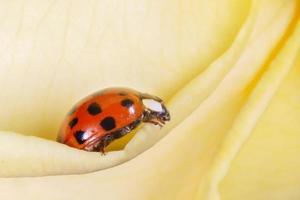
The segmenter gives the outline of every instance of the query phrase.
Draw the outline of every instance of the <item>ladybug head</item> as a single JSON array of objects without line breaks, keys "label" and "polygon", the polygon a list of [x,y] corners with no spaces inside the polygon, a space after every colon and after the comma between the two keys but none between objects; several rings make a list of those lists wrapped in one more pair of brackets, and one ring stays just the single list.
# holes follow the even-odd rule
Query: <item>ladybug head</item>
[{"label": "ladybug head", "polygon": [[168,121],[170,120],[170,116],[169,112],[163,103],[161,101],[161,111],[157,112],[157,117],[163,120],[164,121]]},{"label": "ladybug head", "polygon": [[146,108],[147,116],[146,118],[148,118],[147,120],[151,121],[152,120],[157,121],[158,124],[161,125],[165,123],[165,121],[169,121],[170,120],[170,116],[169,112],[161,99],[160,99],[156,97],[155,98],[151,98],[143,99],[143,103]]}]

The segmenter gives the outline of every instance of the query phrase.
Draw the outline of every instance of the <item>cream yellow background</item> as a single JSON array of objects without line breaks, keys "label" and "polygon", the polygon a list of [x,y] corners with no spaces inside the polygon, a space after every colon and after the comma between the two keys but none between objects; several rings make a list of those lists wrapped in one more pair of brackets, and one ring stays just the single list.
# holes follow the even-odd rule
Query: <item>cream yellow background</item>
[{"label": "cream yellow background", "polygon": [[[0,1],[0,130],[0,199],[126,199],[130,200],[167,199],[233,200],[238,199],[300,199],[300,19],[300,2],[295,0],[259,0],[255,1],[229,0],[174,0],[152,1],[148,0],[50,1],[43,0],[17,1]],[[74,149],[54,141],[61,122],[72,105],[81,98],[99,89],[112,86],[123,86],[158,95],[165,99],[173,119],[162,129],[146,124],[134,134],[112,145],[111,150],[106,156]]]}]

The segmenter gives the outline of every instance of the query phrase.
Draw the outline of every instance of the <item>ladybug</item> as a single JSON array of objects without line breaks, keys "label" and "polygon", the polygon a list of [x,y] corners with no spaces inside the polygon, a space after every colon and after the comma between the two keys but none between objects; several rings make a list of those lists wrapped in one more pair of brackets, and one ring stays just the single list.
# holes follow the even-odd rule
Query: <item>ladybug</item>
[{"label": "ladybug", "polygon": [[116,139],[123,137],[137,127],[143,122],[148,122],[161,127],[165,124],[165,122],[170,120],[170,115],[162,100],[158,97],[126,88],[107,88],[91,95],[80,101],[69,113],[62,125],[58,136],[57,141],[72,147],[88,151],[100,151],[103,155],[105,152],[104,148]]}]

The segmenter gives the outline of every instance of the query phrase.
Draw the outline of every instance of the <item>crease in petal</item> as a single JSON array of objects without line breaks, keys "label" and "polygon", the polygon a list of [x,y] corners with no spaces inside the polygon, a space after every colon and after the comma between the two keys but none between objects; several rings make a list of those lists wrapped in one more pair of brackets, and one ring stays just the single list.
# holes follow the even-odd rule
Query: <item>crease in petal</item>
[{"label": "crease in petal", "polygon": [[259,81],[257,85],[239,114],[236,118],[232,127],[226,137],[222,142],[220,149],[216,156],[211,168],[207,174],[206,179],[201,186],[209,189],[206,190],[201,188],[199,192],[201,197],[207,199],[221,199],[218,191],[219,184],[226,174],[231,163],[234,158],[243,144],[252,132],[270,102],[293,65],[300,48],[300,25],[299,18],[295,17],[297,24],[291,25],[294,29],[282,48],[277,54],[277,55]]},{"label": "crease in petal", "polygon": [[299,77],[300,55],[298,51],[296,61],[269,104],[267,108],[256,125],[251,134],[239,150],[232,161],[225,176],[219,183],[219,189],[222,199],[269,199],[299,199],[299,168],[300,164],[298,158],[299,150],[299,121],[300,117],[299,100],[299,90],[300,86]]}]

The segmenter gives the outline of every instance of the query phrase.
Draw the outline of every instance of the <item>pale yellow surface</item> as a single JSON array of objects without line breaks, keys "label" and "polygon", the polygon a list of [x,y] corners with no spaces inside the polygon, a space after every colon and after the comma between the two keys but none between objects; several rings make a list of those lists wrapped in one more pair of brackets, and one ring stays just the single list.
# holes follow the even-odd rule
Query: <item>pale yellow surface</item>
[{"label": "pale yellow surface", "polygon": [[[251,1],[233,0],[211,1],[206,0],[124,1],[0,1],[0,89],[0,131],[0,192],[0,199],[87,199],[164,200],[273,199],[300,199],[300,110],[300,2],[295,0],[267,0]],[[108,86],[126,86],[157,95],[166,100],[172,119],[162,130],[151,125],[143,126],[134,134],[112,145],[113,150],[104,156],[71,148],[53,141],[64,115],[76,101],[94,91]]]}]

